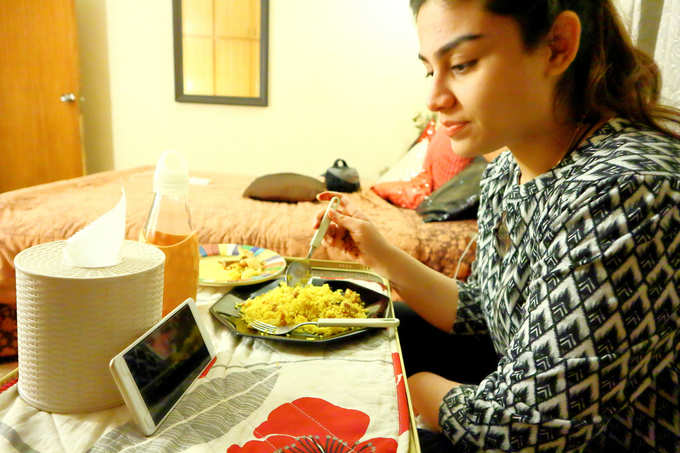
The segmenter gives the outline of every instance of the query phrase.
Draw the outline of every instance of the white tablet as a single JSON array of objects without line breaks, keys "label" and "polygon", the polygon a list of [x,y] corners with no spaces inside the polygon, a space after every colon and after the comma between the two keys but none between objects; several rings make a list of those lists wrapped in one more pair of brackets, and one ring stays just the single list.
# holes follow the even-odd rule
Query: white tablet
[{"label": "white tablet", "polygon": [[109,366],[115,382],[135,422],[146,436],[152,434],[175,406],[189,387],[211,362],[214,356],[214,348],[205,327],[201,324],[198,311],[192,298],[188,298],[129,346],[111,360]]}]

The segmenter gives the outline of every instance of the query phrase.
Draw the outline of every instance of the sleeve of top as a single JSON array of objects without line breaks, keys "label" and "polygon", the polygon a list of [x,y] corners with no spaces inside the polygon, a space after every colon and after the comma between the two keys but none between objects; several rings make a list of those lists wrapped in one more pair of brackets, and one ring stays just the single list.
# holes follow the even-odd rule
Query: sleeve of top
[{"label": "sleeve of top", "polygon": [[532,267],[524,320],[496,369],[477,386],[465,385],[453,388],[445,397],[440,407],[439,422],[444,432],[461,451],[518,451],[526,448],[550,451],[582,451],[616,413],[638,398],[655,376],[675,361],[680,341],[677,334],[680,308],[680,179],[634,175],[587,184],[577,199],[561,206],[540,237],[542,252]]},{"label": "sleeve of top", "polygon": [[458,306],[455,321],[452,330],[453,333],[466,335],[487,334],[488,330],[481,308],[479,297],[479,287],[477,281],[476,262],[473,262],[471,274],[465,282],[458,281]]}]

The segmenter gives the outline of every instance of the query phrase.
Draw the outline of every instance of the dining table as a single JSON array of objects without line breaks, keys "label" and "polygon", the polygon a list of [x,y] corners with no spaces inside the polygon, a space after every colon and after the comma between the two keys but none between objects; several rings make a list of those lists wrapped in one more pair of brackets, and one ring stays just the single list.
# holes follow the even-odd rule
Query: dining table
[{"label": "dining table", "polygon": [[[386,453],[420,453],[417,426],[407,386],[397,327],[366,329],[357,335],[349,335],[336,341],[305,342],[283,341],[269,336],[243,335],[210,311],[235,289],[228,286],[199,286],[196,301],[201,318],[215,346],[216,356],[212,364],[193,384],[155,433],[147,437],[137,428],[124,404],[104,410],[84,413],[50,413],[31,406],[20,397],[17,384],[18,370],[13,370],[0,381],[0,450],[27,453],[116,452],[181,452],[268,453],[283,451],[317,453],[369,452]],[[355,263],[344,263],[339,276],[382,293],[389,301],[388,314],[392,312],[389,283],[385,282],[362,282],[353,278],[352,271],[364,271],[363,267]],[[328,278],[339,278],[336,270]]]}]

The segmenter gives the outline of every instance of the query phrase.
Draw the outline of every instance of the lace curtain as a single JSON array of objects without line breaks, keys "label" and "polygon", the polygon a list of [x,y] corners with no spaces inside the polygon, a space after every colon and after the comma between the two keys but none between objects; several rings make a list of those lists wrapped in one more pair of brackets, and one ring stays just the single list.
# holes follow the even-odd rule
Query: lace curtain
[{"label": "lace curtain", "polygon": [[654,57],[661,70],[662,76],[662,88],[661,97],[664,104],[680,108],[680,44],[680,0],[614,0],[622,15],[624,21],[636,45]]},{"label": "lace curtain", "polygon": [[665,103],[680,109],[680,0],[665,0],[661,17],[659,33],[657,38],[655,51],[654,55],[661,67],[663,76],[662,97]]}]

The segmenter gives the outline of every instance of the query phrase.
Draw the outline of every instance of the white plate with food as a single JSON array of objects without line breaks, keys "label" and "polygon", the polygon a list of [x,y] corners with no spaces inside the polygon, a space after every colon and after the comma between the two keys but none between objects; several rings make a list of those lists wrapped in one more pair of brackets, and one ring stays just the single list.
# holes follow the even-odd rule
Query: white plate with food
[{"label": "white plate with food", "polygon": [[251,245],[231,244],[204,244],[199,246],[200,259],[199,264],[199,284],[205,286],[238,286],[258,284],[278,277],[285,270],[286,264],[285,258],[271,250]]}]

